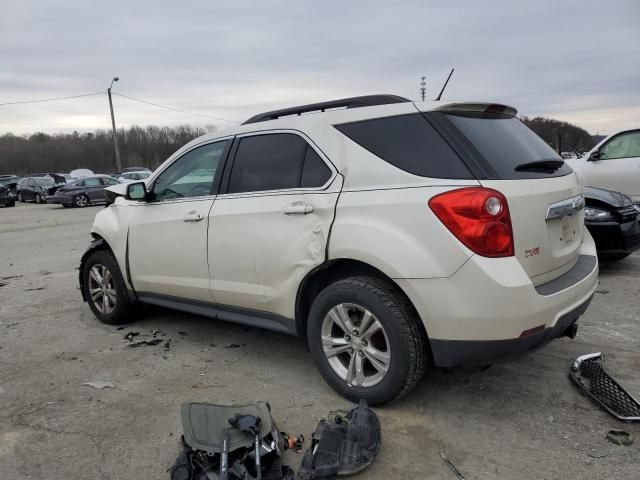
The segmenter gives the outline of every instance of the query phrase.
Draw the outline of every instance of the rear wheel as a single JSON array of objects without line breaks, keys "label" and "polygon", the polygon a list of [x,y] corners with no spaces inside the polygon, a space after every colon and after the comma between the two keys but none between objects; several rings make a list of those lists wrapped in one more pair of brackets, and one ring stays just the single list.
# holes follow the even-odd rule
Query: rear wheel
[{"label": "rear wheel", "polygon": [[309,316],[308,333],[308,342],[314,361],[324,378],[338,393],[355,402],[364,399],[371,405],[384,403],[397,399],[409,392],[423,376],[427,361],[427,339],[417,314],[404,295],[393,285],[386,281],[371,277],[355,277],[336,282],[321,292],[313,303]]},{"label": "rear wheel", "polygon": [[73,202],[76,207],[81,208],[85,207],[89,204],[89,200],[87,196],[84,194],[80,194],[75,197]]},{"label": "rear wheel", "polygon": [[113,325],[122,324],[128,322],[133,309],[130,301],[125,283],[116,260],[112,253],[107,250],[99,250],[92,253],[84,263],[82,277],[83,283],[82,287],[87,301],[93,313],[101,322]]}]

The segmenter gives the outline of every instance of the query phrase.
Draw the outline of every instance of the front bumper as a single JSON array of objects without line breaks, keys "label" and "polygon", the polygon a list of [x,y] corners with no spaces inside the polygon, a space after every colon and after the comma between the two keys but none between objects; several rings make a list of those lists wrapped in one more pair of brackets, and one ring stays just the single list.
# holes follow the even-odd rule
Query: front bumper
[{"label": "front bumper", "polygon": [[596,244],[598,254],[603,255],[612,255],[629,254],[640,248],[640,220],[636,219],[637,220],[625,223],[611,222],[585,222],[586,225]]}]

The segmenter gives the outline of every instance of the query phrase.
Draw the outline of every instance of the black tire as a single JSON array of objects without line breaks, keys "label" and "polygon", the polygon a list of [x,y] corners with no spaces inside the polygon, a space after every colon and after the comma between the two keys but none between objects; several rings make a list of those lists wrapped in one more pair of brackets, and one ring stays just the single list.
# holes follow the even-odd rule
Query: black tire
[{"label": "black tire", "polygon": [[19,192],[18,195],[18,199],[20,203],[25,203],[25,201],[23,197],[21,192]]},{"label": "black tire", "polygon": [[42,200],[41,196],[38,192],[35,196],[35,202],[36,204],[40,204],[43,203]]},{"label": "black tire", "polygon": [[88,206],[90,202],[89,203],[89,198],[84,194],[78,194],[80,195],[76,195],[73,199],[73,203],[75,207],[82,208]]},{"label": "black tire", "polygon": [[[309,347],[315,364],[324,378],[335,391],[355,403],[364,398],[370,405],[382,404],[398,399],[412,390],[425,373],[430,356],[428,352],[428,340],[421,321],[410,302],[396,286],[387,281],[373,277],[354,277],[342,280],[330,285],[319,294],[314,301],[309,314],[307,333]],[[387,372],[378,383],[367,387],[352,386],[344,379],[339,376],[329,362],[322,345],[322,325],[330,310],[339,304],[355,304],[364,308],[373,314],[384,330],[390,358]]]},{"label": "black tire", "polygon": [[[132,320],[132,315],[134,311],[133,304],[129,298],[126,286],[120,270],[116,260],[112,253],[108,250],[99,250],[90,254],[83,265],[82,280],[82,287],[86,300],[97,319],[106,324],[113,325],[118,325],[126,323]],[[92,267],[101,265],[105,266],[108,270],[113,281],[113,287],[115,287],[116,295],[115,304],[112,311],[108,313],[100,311],[92,298],[90,291],[90,276]]]}]

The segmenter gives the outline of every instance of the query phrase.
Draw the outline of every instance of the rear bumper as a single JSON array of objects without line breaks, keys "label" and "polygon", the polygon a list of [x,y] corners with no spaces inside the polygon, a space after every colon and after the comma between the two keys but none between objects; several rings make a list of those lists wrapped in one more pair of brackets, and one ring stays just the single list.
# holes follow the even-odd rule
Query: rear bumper
[{"label": "rear bumper", "polygon": [[449,367],[459,365],[481,364],[514,357],[538,348],[554,338],[562,335],[586,309],[597,286],[598,267],[594,242],[589,234],[585,232],[579,260],[571,270],[554,281],[535,287],[516,258],[487,258],[474,255],[451,277],[431,279],[394,279],[413,303],[424,324],[431,343],[436,365]]},{"label": "rear bumper", "polygon": [[449,340],[430,340],[433,355],[437,360],[437,365],[443,367],[465,366],[490,364],[514,359],[539,349],[555,338],[562,337],[586,310],[591,301],[592,297],[573,310],[561,316],[553,327],[519,338],[500,340],[469,341]]}]

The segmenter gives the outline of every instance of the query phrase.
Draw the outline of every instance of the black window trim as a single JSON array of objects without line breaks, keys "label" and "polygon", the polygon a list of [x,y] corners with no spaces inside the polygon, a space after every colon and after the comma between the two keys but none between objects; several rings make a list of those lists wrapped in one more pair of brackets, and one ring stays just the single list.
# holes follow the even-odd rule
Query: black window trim
[{"label": "black window trim", "polygon": [[[320,148],[303,132],[293,129],[273,129],[248,132],[236,135],[227,160],[218,194],[223,195],[227,198],[233,198],[251,196],[261,196],[313,192],[318,192],[327,190],[334,180],[338,172],[336,168]],[[321,187],[304,187],[244,192],[228,193],[230,178],[232,169],[235,162],[238,146],[242,138],[251,137],[262,135],[279,134],[285,133],[296,135],[301,138],[306,142],[306,146],[298,177],[298,185],[300,185],[302,174],[302,170],[306,156],[307,149],[311,147],[330,170],[331,174],[328,180]]]},{"label": "black window trim", "polygon": [[229,157],[229,153],[235,141],[235,135],[227,136],[213,139],[209,139],[194,145],[190,148],[182,153],[170,162],[165,165],[162,169],[156,172],[152,176],[140,181],[148,180],[147,187],[148,192],[153,191],[157,178],[169,168],[186,155],[196,149],[204,146],[225,141],[228,142],[221,156],[219,165],[215,172],[210,193],[207,195],[203,195],[195,197],[180,197],[166,200],[145,202],[144,204],[151,205],[155,205],[168,203],[181,202],[200,200],[216,196],[219,192],[220,182],[222,176],[222,172],[226,164]]}]

